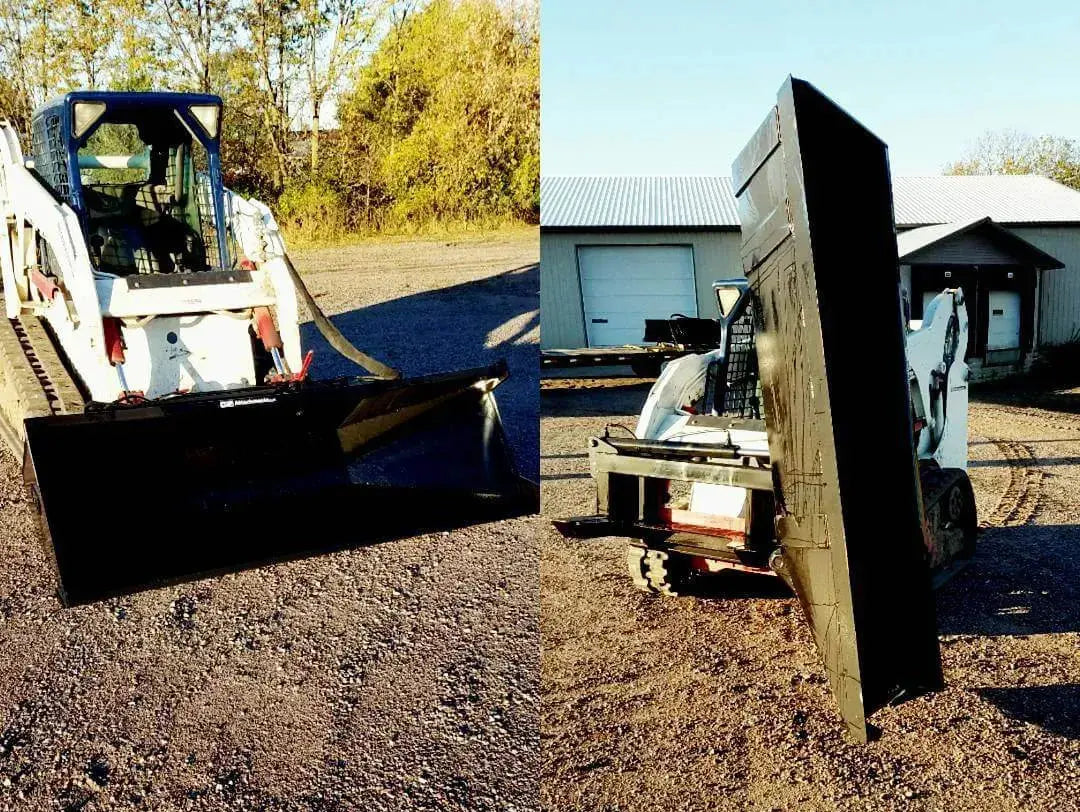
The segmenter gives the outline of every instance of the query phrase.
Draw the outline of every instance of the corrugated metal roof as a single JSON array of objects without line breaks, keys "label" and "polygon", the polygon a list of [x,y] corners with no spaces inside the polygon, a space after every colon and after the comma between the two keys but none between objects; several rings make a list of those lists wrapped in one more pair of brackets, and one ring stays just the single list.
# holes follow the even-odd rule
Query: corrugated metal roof
[{"label": "corrugated metal roof", "polygon": [[1000,224],[1041,223],[1080,223],[1080,193],[1044,177],[1033,175],[989,175],[985,176],[946,176],[896,177],[893,183],[895,216],[898,225],[924,225],[975,219],[988,216]]},{"label": "corrugated metal roof", "polygon": [[[738,226],[737,209],[730,178],[717,177],[544,177],[541,181],[541,226],[552,228],[617,228],[621,227],[666,228],[729,228]],[[1038,175],[1002,175],[994,176],[952,176],[894,177],[893,186],[896,223],[901,228],[970,220],[988,216],[1000,224],[1080,223],[1080,193]]]},{"label": "corrugated metal roof", "polygon": [[600,227],[739,228],[739,220],[730,178],[718,177],[543,177],[541,181],[541,225],[547,227],[595,228]]}]

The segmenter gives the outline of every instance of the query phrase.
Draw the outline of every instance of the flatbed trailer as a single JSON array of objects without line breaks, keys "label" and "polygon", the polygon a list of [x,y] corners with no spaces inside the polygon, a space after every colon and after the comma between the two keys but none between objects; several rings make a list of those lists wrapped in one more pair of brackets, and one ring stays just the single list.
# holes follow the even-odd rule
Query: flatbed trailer
[{"label": "flatbed trailer", "polygon": [[622,366],[631,366],[637,376],[657,376],[663,363],[701,350],[697,348],[678,346],[626,346],[624,347],[606,347],[571,349],[549,349],[541,351],[541,369],[567,369],[591,367]]},{"label": "flatbed trailer", "polygon": [[642,344],[613,347],[597,347],[574,349],[547,349],[541,351],[541,369],[565,369],[604,366],[631,366],[635,374],[644,377],[655,377],[659,375],[663,363],[687,355],[707,352],[716,347],[719,339],[719,323],[716,319],[692,317],[676,314],[667,319],[645,319]]}]

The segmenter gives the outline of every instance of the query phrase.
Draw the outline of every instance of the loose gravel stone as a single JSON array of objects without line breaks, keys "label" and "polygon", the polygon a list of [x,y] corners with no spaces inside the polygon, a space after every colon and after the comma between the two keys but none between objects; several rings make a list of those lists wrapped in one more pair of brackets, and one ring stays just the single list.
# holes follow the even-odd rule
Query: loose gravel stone
[{"label": "loose gravel stone", "polygon": [[[883,736],[867,746],[855,745],[844,736],[813,642],[793,598],[746,577],[719,578],[705,597],[667,599],[637,592],[628,581],[622,540],[568,541],[547,527],[541,540],[541,675],[542,807],[549,810],[950,810],[1080,810],[1080,520],[1080,390],[1038,395],[1027,390],[1022,403],[976,400],[970,410],[970,470],[981,519],[994,521],[982,532],[975,560],[937,595],[946,689],[874,714]],[[624,378],[542,381],[542,461],[544,513],[554,518],[595,512],[585,443],[610,423],[632,426],[651,382]]]},{"label": "loose gravel stone", "polygon": [[[0,457],[0,722],[0,810],[289,810],[536,809],[538,794],[538,519],[529,517],[396,541],[214,577],[71,609],[61,609],[34,516],[13,458]],[[512,378],[496,392],[510,441],[525,472],[537,471],[536,375],[537,235],[531,231],[487,240],[381,243],[297,253],[296,258],[321,303],[354,342],[415,374],[509,360]],[[303,335],[316,349],[315,371],[323,377],[357,370],[331,360],[308,323]],[[498,636],[463,633],[465,627],[501,630]],[[463,699],[448,716],[440,711],[447,698]],[[313,533],[340,532],[313,519]],[[132,532],[119,510],[117,532]]]}]

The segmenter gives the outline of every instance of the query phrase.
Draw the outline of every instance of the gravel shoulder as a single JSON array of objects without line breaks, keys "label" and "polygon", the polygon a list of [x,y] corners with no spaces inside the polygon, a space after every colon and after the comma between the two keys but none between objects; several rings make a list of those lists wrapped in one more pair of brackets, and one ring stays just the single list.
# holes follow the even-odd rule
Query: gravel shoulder
[{"label": "gravel shoulder", "polygon": [[[719,578],[708,597],[666,599],[639,593],[629,583],[620,539],[569,542],[547,527],[541,539],[541,801],[544,809],[965,810],[1070,810],[1080,808],[1080,540],[1080,414],[1080,391],[1026,404],[974,402],[970,412],[970,472],[984,529],[974,562],[939,593],[939,627],[947,689],[879,712],[872,719],[884,732],[879,741],[861,747],[845,739],[808,629],[793,598],[750,577]],[[632,425],[649,385],[626,379],[597,384],[548,384],[541,394],[544,512],[551,517],[594,512],[585,441],[611,423]]]},{"label": "gravel shoulder", "polygon": [[[20,484],[15,461],[4,455],[0,468],[0,810],[175,810],[534,809],[538,793],[538,590],[535,517],[491,523],[445,534],[433,534],[210,578],[67,610],[59,607],[31,507]],[[320,301],[354,343],[414,373],[482,364],[507,356],[513,377],[497,392],[507,432],[523,471],[536,471],[537,240],[535,231],[489,241],[372,244],[297,253],[296,259]],[[303,333],[316,349],[316,375],[325,376],[351,371],[327,358],[307,325]],[[130,531],[117,509],[117,532]]]}]

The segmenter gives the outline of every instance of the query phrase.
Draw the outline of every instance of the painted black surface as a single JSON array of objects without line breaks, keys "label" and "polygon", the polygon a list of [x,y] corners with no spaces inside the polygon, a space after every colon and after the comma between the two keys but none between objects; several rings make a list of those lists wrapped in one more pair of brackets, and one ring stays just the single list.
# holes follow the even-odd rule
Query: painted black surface
[{"label": "painted black surface", "polygon": [[760,304],[758,352],[780,518],[777,531],[784,550],[785,568],[813,628],[842,714],[852,736],[864,741],[871,735],[864,717],[897,698],[941,687],[942,679],[918,477],[915,460],[887,146],[807,82],[791,78],[778,93],[778,103],[733,166],[744,233],[742,264]]},{"label": "painted black surface", "polygon": [[690,317],[680,317],[669,319],[645,319],[644,341],[669,343],[681,345],[703,351],[717,347],[720,341],[720,323],[714,319]]},{"label": "painted black surface", "polygon": [[[792,81],[804,189],[830,395],[832,432],[835,445],[864,702],[867,714],[889,702],[900,690],[912,694],[943,687],[934,606],[922,527],[921,500],[914,452],[890,174],[886,145],[807,82]],[[851,270],[864,268],[854,285]]]},{"label": "painted black surface", "polygon": [[211,285],[235,283],[250,283],[252,280],[250,272],[242,269],[235,269],[224,271],[214,271],[192,272],[183,274],[161,273],[144,273],[131,276],[128,280],[128,287],[135,289],[156,289],[176,287],[191,287],[203,285]]},{"label": "painted black surface", "polygon": [[[51,543],[64,602],[76,603],[209,572],[238,569],[275,560],[539,510],[536,493],[516,472],[498,417],[474,383],[506,376],[504,364],[465,372],[394,381],[349,379],[308,383],[284,389],[266,387],[169,399],[131,408],[102,408],[81,414],[28,420],[26,475],[39,500],[47,543]],[[445,396],[440,406],[367,444],[355,455],[345,452],[338,430],[361,403],[368,402],[388,412]]]}]

